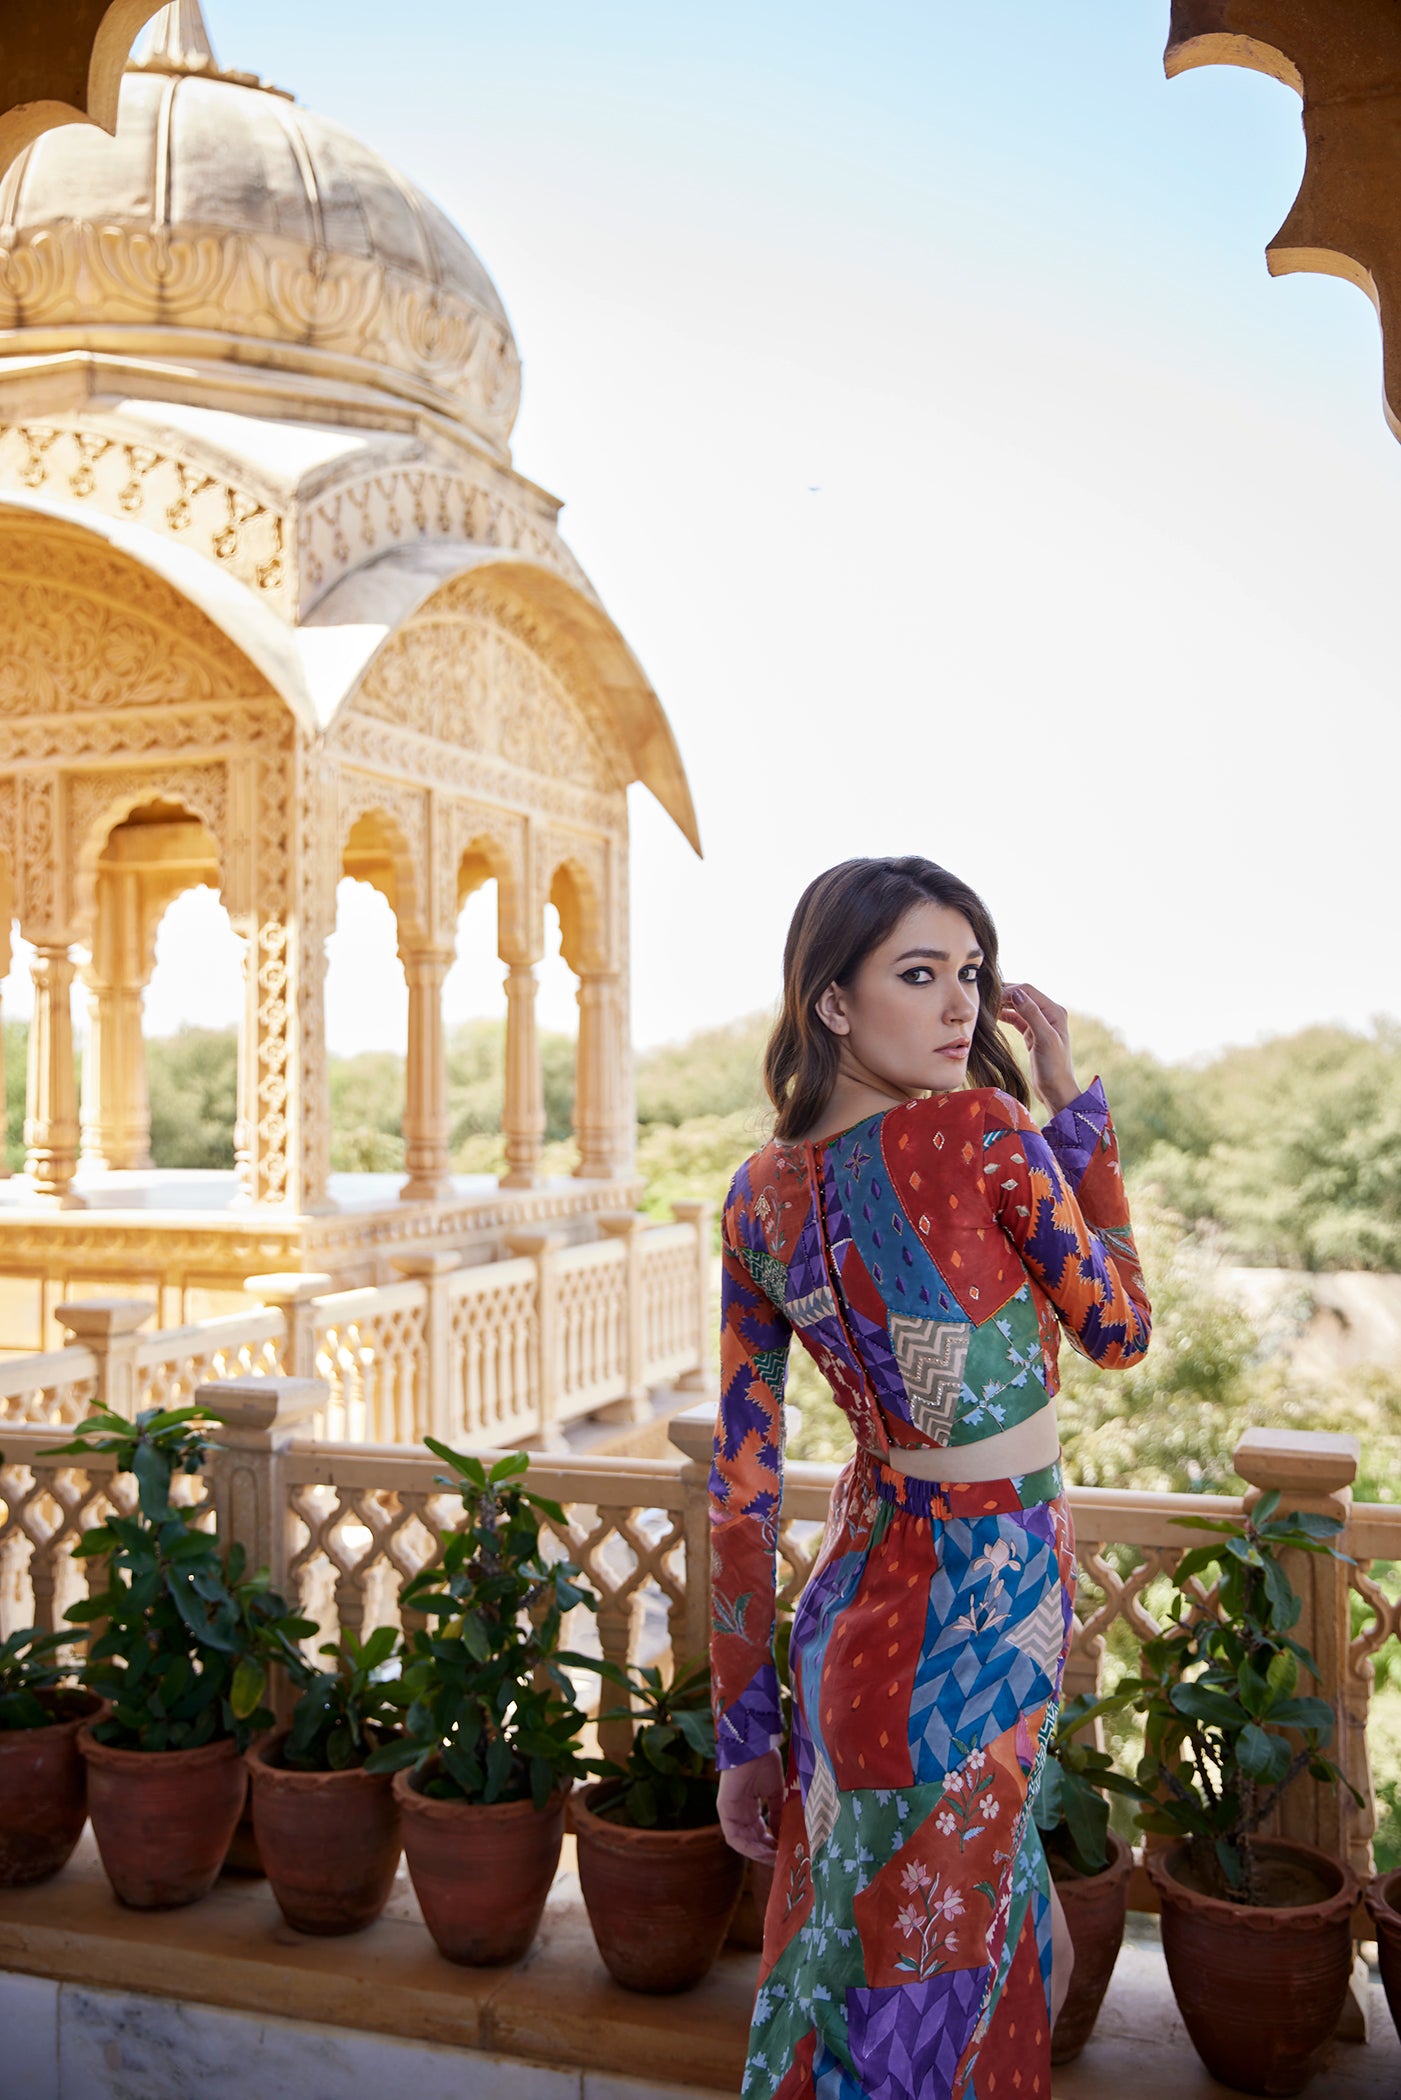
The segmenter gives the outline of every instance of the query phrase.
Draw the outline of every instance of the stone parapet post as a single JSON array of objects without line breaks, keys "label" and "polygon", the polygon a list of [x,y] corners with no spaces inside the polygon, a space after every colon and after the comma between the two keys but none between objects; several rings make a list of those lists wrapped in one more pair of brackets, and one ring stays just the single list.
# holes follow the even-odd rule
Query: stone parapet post
[{"label": "stone parapet post", "polygon": [[711,1224],[715,1208],[708,1200],[687,1198],[674,1201],[670,1207],[676,1222],[693,1226],[697,1236],[696,1301],[697,1363],[694,1368],[682,1373],[676,1381],[679,1390],[708,1390],[715,1386],[716,1380],[712,1371],[711,1298],[713,1261]]},{"label": "stone parapet post", "polygon": [[[1338,1718],[1329,1754],[1361,1796],[1360,1808],[1345,1787],[1323,1785],[1304,1775],[1287,1790],[1268,1826],[1284,1837],[1312,1845],[1352,1865],[1365,1882],[1371,1872],[1375,1811],[1367,1750],[1365,1688],[1356,1685],[1349,1668],[1350,1624],[1348,1563],[1329,1555],[1292,1552],[1283,1556],[1288,1576],[1301,1600],[1301,1613],[1292,1635],[1318,1662],[1318,1678],[1314,1686],[1304,1677],[1299,1690],[1327,1699]],[[1243,1436],[1232,1457],[1236,1470],[1249,1484],[1244,1500],[1248,1511],[1271,1489],[1279,1490],[1279,1516],[1298,1510],[1336,1517],[1347,1526],[1361,1449],[1352,1435],[1252,1427]],[[1366,2039],[1369,1996],[1367,1969],[1358,1956],[1351,1990],[1337,2031],[1343,2038]],[[1346,1530],[1334,1541],[1342,1553],[1349,1551]]]},{"label": "stone parapet post", "polygon": [[[1293,1553],[1284,1556],[1288,1575],[1301,1599],[1301,1614],[1293,1636],[1315,1657],[1320,1672],[1317,1685],[1300,1687],[1328,1700],[1338,1713],[1332,1756],[1369,1805],[1360,1811],[1345,1789],[1321,1785],[1304,1776],[1289,1789],[1281,1803],[1276,1824],[1281,1835],[1314,1845],[1352,1864],[1364,1878],[1371,1872],[1370,1845],[1373,1825],[1364,1724],[1347,1707],[1350,1624],[1348,1564],[1329,1555]],[[1235,1469],[1250,1484],[1244,1500],[1248,1511],[1268,1489],[1280,1491],[1279,1515],[1300,1509],[1349,1521],[1360,1448],[1354,1436],[1252,1427],[1244,1434],[1234,1453]],[[1346,1535],[1335,1542],[1346,1553]]]},{"label": "stone parapet post", "polygon": [[153,1301],[117,1299],[100,1299],[61,1304],[55,1314],[72,1342],[89,1350],[97,1361],[95,1405],[108,1408],[129,1420],[136,1414],[136,1358],[142,1341],[138,1329],[158,1311]]},{"label": "stone parapet post", "polygon": [[[328,1405],[329,1392],[325,1382],[317,1379],[259,1378],[199,1384],[193,1395],[195,1405],[220,1419],[224,1426],[209,1455],[208,1470],[217,1536],[225,1553],[235,1543],[243,1547],[249,1573],[266,1568],[271,1587],[294,1605],[298,1600],[289,1595],[289,1572],[294,1550],[293,1523],[279,1460],[290,1438]],[[269,1702],[281,1724],[289,1717],[293,1688],[279,1682]]]},{"label": "stone parapet post", "polygon": [[681,1475],[684,1498],[683,1519],[685,1567],[685,1606],[680,1625],[674,1621],[671,1628],[674,1654],[678,1661],[698,1660],[708,1655],[711,1611],[711,1554],[709,1500],[709,1482],[716,1413],[711,1406],[698,1406],[673,1417],[668,1426],[669,1439],[685,1459]]},{"label": "stone parapet post", "polygon": [[601,1234],[624,1242],[626,1262],[624,1290],[624,1311],[627,1391],[622,1397],[596,1410],[599,1419],[609,1422],[635,1425],[651,1418],[650,1398],[645,1376],[645,1313],[641,1267],[641,1235],[648,1221],[640,1212],[600,1215],[597,1221]]},{"label": "stone parapet post", "polygon": [[315,1378],[317,1369],[316,1300],[335,1289],[335,1281],[329,1274],[318,1272],[269,1272],[247,1277],[243,1288],[265,1306],[278,1310],[284,1321],[283,1369],[286,1376],[301,1379]]},{"label": "stone parapet post", "polygon": [[442,1249],[413,1252],[393,1257],[392,1266],[404,1277],[422,1282],[425,1290],[425,1324],[424,1331],[426,1394],[419,1418],[427,1422],[429,1434],[449,1444],[464,1433],[462,1395],[454,1370],[451,1342],[451,1310],[446,1279],[463,1265],[456,1251]]},{"label": "stone parapet post", "polygon": [[563,1374],[555,1258],[564,1241],[561,1233],[538,1230],[523,1230],[506,1234],[505,1243],[510,1254],[530,1258],[536,1263],[536,1371],[538,1380],[536,1441],[542,1450],[562,1448],[564,1441],[557,1414]]}]

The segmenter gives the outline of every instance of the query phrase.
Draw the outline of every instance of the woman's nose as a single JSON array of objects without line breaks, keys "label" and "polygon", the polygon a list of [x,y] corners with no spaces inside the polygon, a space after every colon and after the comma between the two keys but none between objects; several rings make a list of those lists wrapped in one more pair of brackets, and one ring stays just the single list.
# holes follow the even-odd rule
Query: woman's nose
[{"label": "woman's nose", "polygon": [[970,1021],[976,1018],[979,1003],[977,986],[960,981],[950,1002],[947,1017],[951,1021]]}]

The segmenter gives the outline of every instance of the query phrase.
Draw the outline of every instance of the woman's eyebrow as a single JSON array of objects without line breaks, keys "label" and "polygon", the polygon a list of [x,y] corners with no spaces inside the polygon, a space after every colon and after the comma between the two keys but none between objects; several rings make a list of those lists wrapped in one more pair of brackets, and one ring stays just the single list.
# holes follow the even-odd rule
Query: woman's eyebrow
[{"label": "woman's eyebrow", "polygon": [[[895,959],[897,964],[916,959],[946,961],[950,959],[949,952],[931,948],[917,948],[903,953]],[[983,951],[975,946],[968,951],[967,961],[983,961]]]}]

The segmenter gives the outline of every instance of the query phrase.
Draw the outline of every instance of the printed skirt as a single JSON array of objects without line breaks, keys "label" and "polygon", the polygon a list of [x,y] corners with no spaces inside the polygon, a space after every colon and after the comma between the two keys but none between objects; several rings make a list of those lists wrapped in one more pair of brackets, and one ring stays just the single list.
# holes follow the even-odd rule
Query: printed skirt
[{"label": "printed skirt", "polygon": [[1074,1580],[1072,1531],[1058,1466],[995,1482],[937,1483],[909,1478],[860,1451],[839,1480],[818,1564],[795,1612],[790,1649],[793,1719],[788,1778],[743,2090],[744,2100],[1021,2100],[1050,2095],[1050,1888],[1045,1856],[1030,1808],[1055,1720],[1071,1626]]}]

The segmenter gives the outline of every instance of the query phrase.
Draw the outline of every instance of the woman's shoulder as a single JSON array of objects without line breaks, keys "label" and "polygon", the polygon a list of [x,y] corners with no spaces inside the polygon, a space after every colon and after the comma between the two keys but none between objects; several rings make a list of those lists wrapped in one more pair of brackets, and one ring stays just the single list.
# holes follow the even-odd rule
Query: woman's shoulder
[{"label": "woman's shoulder", "polygon": [[771,1247],[775,1240],[785,1238],[803,1207],[798,1198],[807,1181],[806,1157],[801,1144],[771,1137],[740,1164],[731,1180],[723,1208],[723,1234],[729,1244],[736,1247],[756,1237]]}]

